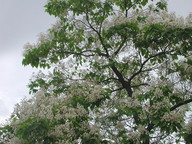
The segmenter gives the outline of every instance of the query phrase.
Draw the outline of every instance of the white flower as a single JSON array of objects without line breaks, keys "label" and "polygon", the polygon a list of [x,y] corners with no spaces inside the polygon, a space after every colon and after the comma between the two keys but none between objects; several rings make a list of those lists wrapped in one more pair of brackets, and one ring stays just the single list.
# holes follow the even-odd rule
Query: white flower
[{"label": "white flower", "polygon": [[155,97],[159,97],[163,96],[163,93],[161,89],[160,88],[156,88],[154,93]]},{"label": "white flower", "polygon": [[23,47],[24,51],[23,52],[23,56],[27,55],[29,52],[37,47],[35,44],[26,43]]},{"label": "white flower", "polygon": [[142,134],[146,133],[146,131],[147,131],[143,125],[139,125],[138,127],[138,131]]},{"label": "white flower", "polygon": [[192,134],[192,118],[185,126],[185,128],[188,134]]},{"label": "white flower", "polygon": [[187,16],[186,21],[186,25],[190,27],[192,26],[192,13],[191,13]]},{"label": "white flower", "polygon": [[140,137],[141,133],[139,132],[130,132],[128,136],[130,140],[131,139],[135,141],[135,144],[139,144],[138,141]]},{"label": "white flower", "polygon": [[184,113],[178,112],[172,112],[168,113],[168,112],[164,114],[162,118],[162,120],[164,120],[170,122],[174,122],[178,123],[182,120],[183,114]]}]

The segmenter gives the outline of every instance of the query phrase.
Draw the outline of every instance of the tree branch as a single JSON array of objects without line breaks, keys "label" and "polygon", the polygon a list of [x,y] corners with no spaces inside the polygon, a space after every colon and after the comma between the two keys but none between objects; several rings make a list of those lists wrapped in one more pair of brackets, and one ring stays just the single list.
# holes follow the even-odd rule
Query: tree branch
[{"label": "tree branch", "polygon": [[123,41],[116,51],[115,50],[114,55],[117,55],[122,48],[125,43],[127,39],[127,37],[124,37]]},{"label": "tree branch", "polygon": [[95,56],[95,54],[84,54],[83,52],[79,53],[77,52],[63,51],[63,53],[73,55],[77,55],[86,57]]},{"label": "tree branch", "polygon": [[162,52],[160,52],[147,58],[141,65],[139,70],[135,73],[129,78],[128,82],[131,83],[131,80],[141,73],[142,71],[143,73],[143,68],[146,63],[151,59],[158,56],[165,54],[167,53],[164,51]]},{"label": "tree branch", "polygon": [[102,81],[103,82],[107,82],[111,80],[119,81],[118,80],[117,78],[111,78],[113,77],[109,78],[108,78]]},{"label": "tree branch", "polygon": [[127,92],[129,97],[132,97],[132,92],[133,94],[130,84],[126,81],[125,80],[123,76],[118,70],[115,66],[111,66],[111,68],[118,78],[118,80],[122,85],[124,89],[125,87],[125,89]]},{"label": "tree branch", "polygon": [[192,102],[192,99],[187,99],[189,100],[185,100],[184,102],[179,103],[175,105],[170,108],[170,111],[172,111],[178,108],[179,107]]},{"label": "tree branch", "polygon": [[117,91],[125,89],[122,87],[119,88],[114,90],[111,92],[116,92]]},{"label": "tree branch", "polygon": [[106,53],[106,56],[109,57],[109,54],[107,48],[106,48],[101,35],[91,24],[89,19],[88,12],[86,12],[86,19],[91,29],[95,32],[97,33],[95,34],[97,34],[102,45]]},{"label": "tree branch", "polygon": [[149,84],[145,83],[141,83],[141,84],[130,86],[133,88],[135,88],[141,86],[149,86]]}]

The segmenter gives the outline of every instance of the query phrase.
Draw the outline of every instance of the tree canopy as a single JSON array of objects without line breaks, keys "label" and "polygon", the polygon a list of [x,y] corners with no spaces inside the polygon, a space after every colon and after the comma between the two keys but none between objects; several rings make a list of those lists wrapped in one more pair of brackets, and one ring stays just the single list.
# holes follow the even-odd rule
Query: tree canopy
[{"label": "tree canopy", "polygon": [[0,128],[0,143],[32,144],[36,143],[49,144],[53,143],[70,144],[143,144],[179,143],[184,142],[188,144],[192,143],[191,139],[192,133],[192,118],[189,112],[192,99],[192,14],[186,18],[178,17],[173,13],[168,13],[167,9],[167,5],[165,1],[154,1],[152,5],[150,0],[49,0],[45,6],[46,10],[50,15],[54,15],[58,20],[46,33],[41,33],[36,44],[31,44],[27,43],[24,47],[24,52],[23,65],[30,65],[33,67],[48,68],[50,72],[46,73],[41,71],[32,77],[28,86],[30,92],[33,96],[29,99],[23,99],[15,108],[7,125]]}]

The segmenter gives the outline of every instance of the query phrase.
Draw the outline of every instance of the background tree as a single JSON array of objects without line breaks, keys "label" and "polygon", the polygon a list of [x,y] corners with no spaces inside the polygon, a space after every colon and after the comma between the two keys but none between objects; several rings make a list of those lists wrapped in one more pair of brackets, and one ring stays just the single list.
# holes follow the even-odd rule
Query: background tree
[{"label": "background tree", "polygon": [[21,103],[17,105],[11,117],[9,125],[0,129],[2,139],[2,143],[56,143],[111,144],[145,144],[174,142],[179,143],[184,140],[188,143],[191,143],[192,127],[191,121],[185,113],[190,110],[189,104],[192,102],[192,90],[191,86],[192,76],[192,14],[185,19],[181,17],[177,18],[173,12],[169,14],[166,10],[166,2],[162,1],[155,2],[155,5],[149,5],[149,0],[50,0],[45,7],[48,13],[58,18],[58,22],[46,33],[41,33],[36,44],[26,44],[24,54],[23,64],[35,67],[50,68],[50,72],[46,74],[40,72],[32,77],[29,87],[30,91],[34,96],[30,99],[24,99]]}]

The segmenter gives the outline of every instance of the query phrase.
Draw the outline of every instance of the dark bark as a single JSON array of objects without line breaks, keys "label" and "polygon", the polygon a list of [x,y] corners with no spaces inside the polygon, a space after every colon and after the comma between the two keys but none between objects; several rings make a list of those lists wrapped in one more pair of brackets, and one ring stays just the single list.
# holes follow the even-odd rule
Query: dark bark
[{"label": "dark bark", "polygon": [[192,99],[187,99],[189,100],[186,100],[171,107],[170,110],[171,111],[172,111],[180,107],[181,106],[189,103],[192,102]]},{"label": "dark bark", "polygon": [[131,88],[130,83],[129,83],[126,81],[125,80],[123,76],[118,70],[115,66],[111,66],[111,68],[115,74],[118,78],[118,80],[122,85],[122,86],[127,92],[129,97],[132,97],[132,94],[133,92]]}]

